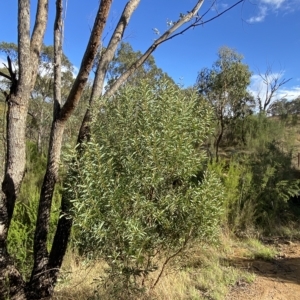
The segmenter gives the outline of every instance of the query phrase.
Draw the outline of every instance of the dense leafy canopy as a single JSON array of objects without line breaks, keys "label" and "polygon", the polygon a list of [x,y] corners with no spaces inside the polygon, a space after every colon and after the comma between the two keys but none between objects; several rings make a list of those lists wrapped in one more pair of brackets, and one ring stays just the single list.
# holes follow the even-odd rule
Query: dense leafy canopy
[{"label": "dense leafy canopy", "polygon": [[[153,267],[151,258],[162,250],[174,252],[196,238],[203,240],[213,240],[216,236],[222,213],[222,185],[214,173],[206,170],[206,157],[201,147],[211,130],[212,110],[208,105],[199,105],[198,97],[195,93],[189,98],[183,96],[180,88],[162,79],[157,90],[145,81],[139,88],[128,87],[123,89],[115,99],[104,103],[100,112],[95,116],[92,140],[86,144],[84,154],[73,163],[69,176],[69,192],[73,200],[75,221],[78,234],[77,238],[82,250],[88,253],[100,254],[112,265],[120,262],[122,275],[129,268],[140,268],[148,271]],[[77,175],[72,177],[72,172]]]}]

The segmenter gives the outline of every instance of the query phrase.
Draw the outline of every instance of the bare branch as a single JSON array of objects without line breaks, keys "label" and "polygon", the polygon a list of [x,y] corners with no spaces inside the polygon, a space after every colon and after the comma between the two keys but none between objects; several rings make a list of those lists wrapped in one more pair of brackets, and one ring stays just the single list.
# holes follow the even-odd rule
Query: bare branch
[{"label": "bare branch", "polygon": [[257,99],[259,106],[260,111],[262,111],[267,112],[277,92],[281,87],[292,79],[292,78],[287,79],[283,78],[282,77],[284,73],[285,72],[281,71],[278,73],[273,73],[271,68],[269,65],[268,67],[264,74],[260,73],[258,74],[262,81],[265,86],[266,92],[265,90],[265,94],[262,98],[261,95],[260,95],[262,91],[258,92]]},{"label": "bare branch", "polygon": [[13,80],[15,79],[16,75],[14,71],[13,72],[12,64],[11,60],[9,56],[7,56],[8,66],[8,68],[7,68],[10,74],[10,76],[12,79]]},{"label": "bare branch", "polygon": [[176,36],[184,34],[187,31],[192,28],[194,28],[198,26],[203,26],[203,25],[208,23],[219,17],[233,8],[239,4],[245,1],[246,0],[239,0],[239,1],[229,7],[220,13],[219,13],[213,17],[205,21],[203,21],[203,17],[209,12],[214,5],[215,3],[215,1],[213,2],[209,8],[201,17],[199,16],[197,16],[196,20],[191,24],[181,31],[175,34],[174,34],[162,42],[165,42],[176,37]]},{"label": "bare branch", "polygon": [[163,264],[161,269],[155,281],[151,287],[153,290],[159,281],[163,273],[166,266],[169,262],[169,261],[175,257],[180,253],[183,251],[187,244],[192,234],[193,230],[193,228],[191,228],[189,233],[185,239],[185,240],[183,244],[176,252],[171,255],[167,257]]},{"label": "bare branch", "polygon": [[[203,17],[205,15],[207,14],[209,10],[204,13],[204,15],[200,17],[198,13],[204,1],[205,0],[199,0],[196,4],[192,10],[187,14],[180,19],[164,33],[161,37],[157,39],[135,63],[124,73],[119,77],[108,91],[103,96],[111,97],[119,88],[148,58],[155,50],[159,45],[184,33],[190,29],[198,26],[203,25],[219,17],[236,6],[245,0],[240,0],[228,8],[207,21],[203,21]],[[178,29],[186,23],[192,20],[195,17],[195,21],[191,24],[178,33],[175,33]],[[215,3],[214,1],[212,5]]]},{"label": "bare branch", "polygon": [[11,81],[12,79],[10,76],[0,71],[0,76],[1,76]]},{"label": "bare branch", "polygon": [[224,14],[236,6],[245,1],[243,0],[239,0],[239,1],[235,3],[220,13],[219,13],[215,16],[207,20],[202,22],[202,24],[196,24],[195,27],[198,26],[203,25],[210,22]]},{"label": "bare branch", "polygon": [[104,96],[111,97],[119,88],[136,70],[136,69],[140,67],[155,50],[159,45],[169,39],[169,38],[176,30],[196,16],[202,5],[204,1],[205,0],[201,0],[197,2],[197,3],[191,11],[180,19],[169,28],[161,37],[157,39],[139,59],[124,73],[117,79],[110,89],[106,92]]}]

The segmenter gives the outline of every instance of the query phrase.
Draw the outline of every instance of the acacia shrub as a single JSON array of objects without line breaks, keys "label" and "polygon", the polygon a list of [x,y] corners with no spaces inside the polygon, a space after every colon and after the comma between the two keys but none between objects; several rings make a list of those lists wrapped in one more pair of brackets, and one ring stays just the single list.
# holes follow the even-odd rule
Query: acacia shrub
[{"label": "acacia shrub", "polygon": [[69,155],[68,159],[73,161],[69,170],[67,191],[72,199],[77,242],[82,252],[104,258],[109,266],[109,282],[113,282],[114,290],[120,289],[124,293],[145,286],[147,275],[159,267],[158,262],[166,261],[186,248],[189,243],[196,240],[211,241],[216,239],[223,210],[223,187],[217,175],[207,170],[207,158],[201,146],[211,132],[211,127],[213,114],[210,105],[200,105],[196,93],[186,97],[177,86],[166,81],[162,81],[155,88],[145,82],[137,88],[128,86],[122,89],[113,100],[107,100],[98,114],[94,117],[91,140],[84,145],[82,156]]}]

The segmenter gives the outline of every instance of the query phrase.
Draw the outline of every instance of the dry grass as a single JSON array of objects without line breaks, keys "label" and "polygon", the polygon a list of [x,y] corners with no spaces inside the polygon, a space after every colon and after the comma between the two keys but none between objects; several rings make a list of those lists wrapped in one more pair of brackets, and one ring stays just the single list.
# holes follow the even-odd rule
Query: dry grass
[{"label": "dry grass", "polygon": [[105,264],[102,262],[93,261],[91,262],[80,261],[78,255],[70,251],[67,254],[65,258],[58,283],[56,287],[55,292],[53,299],[60,300],[76,300],[91,299],[94,295],[94,291],[97,287],[97,282],[93,279],[99,278],[100,275],[104,273]]},{"label": "dry grass", "polygon": [[[159,271],[152,274],[146,283],[148,289],[143,296],[132,297],[124,296],[124,294],[111,296],[108,290],[101,289],[99,277],[104,274],[105,264],[100,262],[93,262],[89,264],[78,261],[78,256],[68,252],[62,271],[60,281],[56,288],[54,299],[68,300],[101,299],[138,299],[151,300],[155,299],[160,300],[183,299],[211,299],[220,300],[225,298],[229,291],[237,282],[244,281],[248,282],[253,280],[253,275],[229,265],[226,262],[226,256],[229,255],[233,246],[233,242],[227,239],[218,247],[213,247],[205,245],[199,246],[195,246],[169,264],[160,280],[154,289],[150,288],[155,280]],[[98,291],[96,295],[94,291]]]}]

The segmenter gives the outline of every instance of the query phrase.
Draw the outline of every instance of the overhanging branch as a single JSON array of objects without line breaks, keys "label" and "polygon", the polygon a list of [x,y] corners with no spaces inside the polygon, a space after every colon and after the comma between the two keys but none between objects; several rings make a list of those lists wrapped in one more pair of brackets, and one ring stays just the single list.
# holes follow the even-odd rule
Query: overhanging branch
[{"label": "overhanging branch", "polygon": [[[201,0],[197,2],[197,3],[191,11],[181,18],[176,22],[159,38],[154,42],[136,62],[126,71],[118,78],[112,86],[112,87],[103,95],[107,97],[111,97],[119,88],[148,58],[155,50],[158,46],[165,42],[174,38],[179,35],[184,33],[190,29],[198,26],[203,25],[219,17],[233,8],[245,0],[240,0],[215,16],[203,22],[203,16],[206,15],[211,8],[207,11],[201,16],[198,16],[198,12],[205,0]],[[177,33],[175,33],[178,29],[186,23],[191,21],[194,18],[196,18],[194,22],[181,31]]]}]

